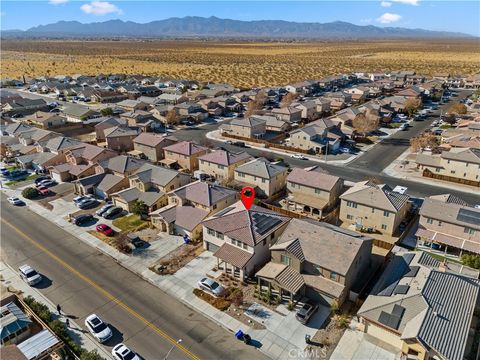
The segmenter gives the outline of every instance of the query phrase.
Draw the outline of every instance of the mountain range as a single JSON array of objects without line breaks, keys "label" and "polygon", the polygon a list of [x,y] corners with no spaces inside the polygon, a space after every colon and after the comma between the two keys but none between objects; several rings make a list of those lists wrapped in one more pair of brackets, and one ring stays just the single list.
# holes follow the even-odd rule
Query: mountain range
[{"label": "mountain range", "polygon": [[327,23],[304,23],[275,20],[243,21],[210,17],[184,17],[182,18],[170,18],[142,24],[130,21],[112,20],[103,22],[83,23],[76,21],[61,21],[51,24],[36,26],[25,31],[17,30],[10,30],[2,31],[2,37],[29,38],[43,37],[52,38],[246,38],[257,39],[261,38],[290,39],[370,39],[393,38],[450,38],[471,37],[473,36],[461,33],[392,27],[379,27],[371,25],[361,26],[339,21]]}]

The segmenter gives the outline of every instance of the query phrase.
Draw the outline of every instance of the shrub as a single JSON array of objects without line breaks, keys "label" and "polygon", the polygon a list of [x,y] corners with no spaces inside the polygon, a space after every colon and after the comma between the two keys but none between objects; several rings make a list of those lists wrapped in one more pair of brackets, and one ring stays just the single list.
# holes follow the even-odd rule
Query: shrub
[{"label": "shrub", "polygon": [[85,351],[81,354],[80,359],[81,360],[104,360],[104,358],[98,354],[97,350],[92,350],[94,351]]},{"label": "shrub", "polygon": [[331,303],[330,308],[331,312],[335,314],[338,313],[339,309],[338,303],[335,300]]},{"label": "shrub", "polygon": [[346,315],[342,314],[343,315],[338,315],[336,318],[336,323],[339,328],[347,328],[349,323],[348,317]]},{"label": "shrub", "polygon": [[287,306],[287,308],[290,312],[291,311],[293,310],[295,306],[293,302],[291,301],[290,300]]},{"label": "shrub", "polygon": [[193,291],[193,292],[196,296],[210,304],[219,310],[223,311],[227,310],[230,306],[231,302],[224,298],[217,298],[197,288],[196,287]]},{"label": "shrub", "polygon": [[35,188],[31,187],[28,187],[23,190],[22,191],[22,196],[27,199],[33,199],[37,197],[38,196],[38,192]]},{"label": "shrub", "polygon": [[461,260],[463,265],[465,265],[471,267],[475,269],[480,269],[480,255],[468,254],[463,254]]}]

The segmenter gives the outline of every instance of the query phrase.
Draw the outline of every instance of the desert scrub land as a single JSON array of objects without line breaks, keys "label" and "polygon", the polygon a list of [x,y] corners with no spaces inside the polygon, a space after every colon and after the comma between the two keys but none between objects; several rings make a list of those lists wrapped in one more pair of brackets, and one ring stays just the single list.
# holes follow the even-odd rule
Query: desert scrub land
[{"label": "desert scrub land", "polygon": [[201,82],[227,82],[239,87],[254,87],[280,85],[307,79],[314,79],[333,74],[355,71],[415,70],[428,76],[435,73],[472,74],[480,70],[480,43],[475,40],[458,40],[399,40],[292,43],[192,41],[106,41],[26,40],[22,41],[4,40],[1,45],[2,78],[7,77],[69,75],[78,73],[91,75],[117,73],[156,75],[171,78],[195,79]]}]

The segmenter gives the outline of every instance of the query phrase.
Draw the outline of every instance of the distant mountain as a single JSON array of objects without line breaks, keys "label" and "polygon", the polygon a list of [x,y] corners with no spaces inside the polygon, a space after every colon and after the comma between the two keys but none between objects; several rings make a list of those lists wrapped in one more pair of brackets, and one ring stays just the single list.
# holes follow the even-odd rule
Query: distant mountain
[{"label": "distant mountain", "polygon": [[215,17],[185,17],[183,18],[171,18],[142,24],[130,21],[114,20],[84,24],[76,21],[62,21],[52,24],[36,26],[25,31],[2,31],[2,37],[22,37],[26,38],[35,37],[76,37],[101,38],[112,37],[119,38],[123,37],[152,38],[191,37],[210,38],[255,38],[300,39],[367,39],[390,38],[418,38],[473,37],[470,35],[459,33],[392,27],[360,26],[345,22],[338,21],[329,23],[301,23],[275,20],[245,21],[226,19],[222,19]]}]

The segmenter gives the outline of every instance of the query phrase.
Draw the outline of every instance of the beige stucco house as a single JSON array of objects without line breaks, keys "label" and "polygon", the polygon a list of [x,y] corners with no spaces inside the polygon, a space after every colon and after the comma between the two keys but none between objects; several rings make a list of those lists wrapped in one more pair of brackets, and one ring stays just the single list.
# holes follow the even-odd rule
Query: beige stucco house
[{"label": "beige stucco house", "polygon": [[163,148],[167,146],[175,144],[177,141],[174,137],[168,136],[163,136],[151,133],[143,132],[135,138],[134,138],[133,142],[134,146],[134,150],[136,153],[145,157],[149,160],[154,163],[158,162],[164,158]]},{"label": "beige stucco house", "polygon": [[238,136],[244,138],[263,138],[266,133],[266,121],[257,117],[251,116],[252,117],[240,118],[236,118],[229,123],[221,126],[222,132],[227,133],[231,135]]},{"label": "beige stucco house", "polygon": [[104,130],[105,137],[108,148],[116,151],[123,152],[130,151],[134,149],[133,140],[139,135],[139,131],[136,129],[125,128],[116,126]]},{"label": "beige stucco house", "polygon": [[199,161],[198,158],[209,152],[208,148],[189,141],[183,141],[164,147],[164,160],[161,161],[170,167],[174,164],[178,164],[182,168],[187,170],[191,172],[198,169],[198,165]]},{"label": "beige stucco house", "polygon": [[228,181],[234,179],[234,170],[239,166],[253,159],[247,152],[232,153],[224,150],[216,150],[199,157],[199,170],[220,180]]}]

